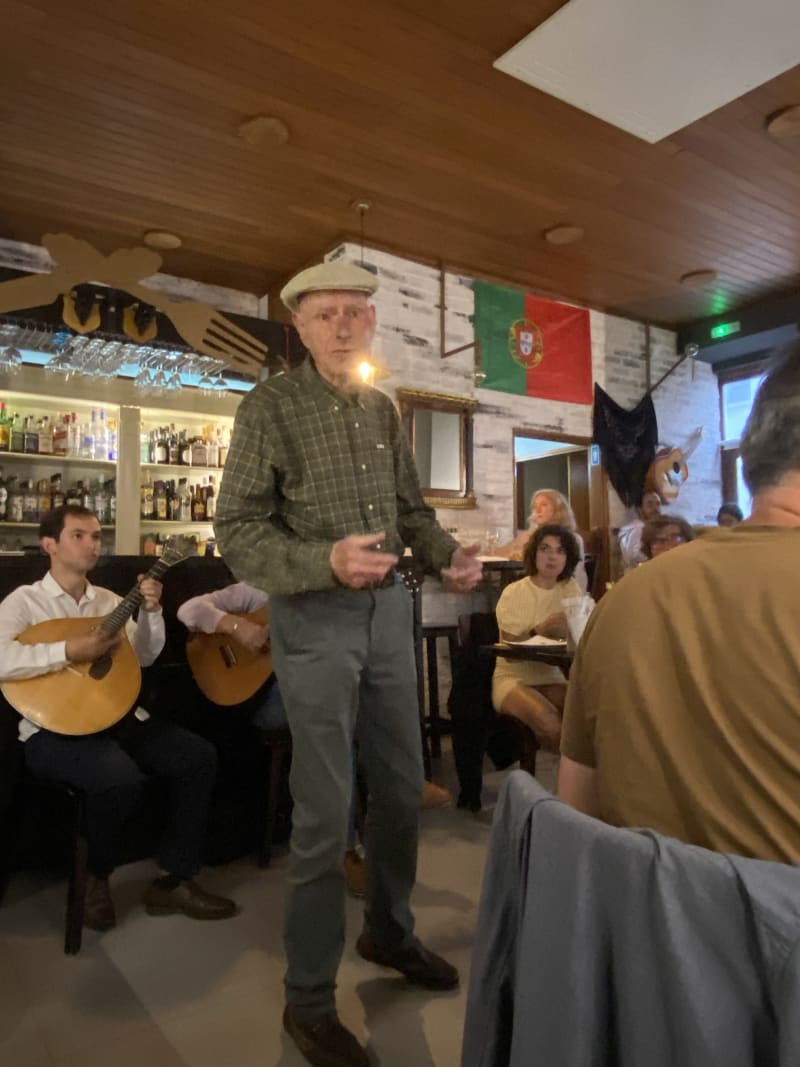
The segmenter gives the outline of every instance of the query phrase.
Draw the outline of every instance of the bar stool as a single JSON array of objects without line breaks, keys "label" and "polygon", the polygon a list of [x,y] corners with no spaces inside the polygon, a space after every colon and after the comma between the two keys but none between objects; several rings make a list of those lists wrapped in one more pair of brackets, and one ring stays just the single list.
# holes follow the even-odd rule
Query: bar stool
[{"label": "bar stool", "polygon": [[439,702],[438,638],[447,638],[451,667],[455,661],[458,644],[458,625],[422,625],[422,639],[424,644],[427,669],[427,714],[423,716],[423,727],[426,735],[430,740],[431,755],[437,758],[441,756],[441,736],[450,731],[450,724],[440,717]]}]

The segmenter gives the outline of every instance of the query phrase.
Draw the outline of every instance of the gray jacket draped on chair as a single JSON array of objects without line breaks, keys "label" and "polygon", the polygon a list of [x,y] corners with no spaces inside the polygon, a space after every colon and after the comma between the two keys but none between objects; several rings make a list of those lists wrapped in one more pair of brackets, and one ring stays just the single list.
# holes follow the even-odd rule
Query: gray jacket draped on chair
[{"label": "gray jacket draped on chair", "polygon": [[518,770],[509,777],[498,801],[483,888],[466,1015],[462,1067],[770,1067],[799,1067],[800,1059],[800,868],[718,854],[652,832],[618,829],[584,816],[552,797],[530,776]]}]

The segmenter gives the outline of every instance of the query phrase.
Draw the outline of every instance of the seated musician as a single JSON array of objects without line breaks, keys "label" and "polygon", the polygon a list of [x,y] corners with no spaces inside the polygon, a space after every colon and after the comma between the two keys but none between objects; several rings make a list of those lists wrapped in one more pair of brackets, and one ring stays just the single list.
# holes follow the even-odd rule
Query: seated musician
[{"label": "seated musician", "polygon": [[[179,619],[190,631],[209,634],[218,633],[231,635],[234,640],[253,652],[268,652],[270,643],[268,626],[247,617],[266,607],[269,599],[267,593],[241,582],[190,599],[180,606],[177,613]],[[271,674],[255,693],[243,693],[241,703],[251,710],[251,721],[256,728],[267,731],[288,730],[288,722],[275,674]],[[344,865],[347,888],[355,896],[364,896],[366,892],[366,873],[364,861],[356,845],[355,799],[358,791],[354,787]]]},{"label": "seated musician", "polygon": [[[573,533],[563,526],[549,524],[538,527],[526,547],[524,560],[528,576],[505,587],[497,604],[496,612],[501,641],[523,641],[536,634],[552,638],[566,638],[566,616],[561,604],[564,598],[581,595],[581,590],[573,575],[579,560],[579,550]],[[498,657],[492,682],[492,701],[497,712],[518,718],[534,732],[541,746],[558,752],[561,730],[561,717],[566,695],[566,679],[558,666],[532,661],[511,660]]]},{"label": "seated musician", "polygon": [[[197,880],[210,797],[216,774],[216,753],[211,743],[171,723],[150,716],[137,706],[108,728],[89,735],[73,735],[42,728],[23,718],[19,727],[26,765],[37,778],[71,784],[85,793],[89,875],[84,908],[84,925],[102,931],[115,926],[116,918],[108,880],[116,864],[123,825],[139,801],[145,780],[152,775],[169,785],[158,857],[161,872],[144,895],[145,910],[152,915],[180,913],[195,919],[227,919],[238,911],[233,901],[204,891]],[[0,681],[20,680],[71,669],[71,665],[93,662],[129,640],[141,665],[152,664],[164,645],[164,625],[160,604],[161,584],[152,578],[140,578],[141,606],[137,623],[129,619],[123,632],[108,637],[99,627],[69,638],[28,644],[18,639],[28,627],[49,620],[100,618],[112,612],[122,599],[107,589],[92,586],[86,578],[101,554],[101,527],[93,511],[70,504],[48,512],[39,525],[41,548],[50,558],[50,570],[42,580],[13,590],[0,604]],[[54,678],[54,711],[67,717],[81,708],[58,707],[58,678]]]}]

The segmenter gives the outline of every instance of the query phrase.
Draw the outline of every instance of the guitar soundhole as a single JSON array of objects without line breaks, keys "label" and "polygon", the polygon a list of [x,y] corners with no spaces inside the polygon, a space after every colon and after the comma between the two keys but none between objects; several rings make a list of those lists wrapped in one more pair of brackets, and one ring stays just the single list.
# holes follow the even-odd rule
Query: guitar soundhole
[{"label": "guitar soundhole", "polygon": [[94,680],[102,680],[108,673],[112,665],[112,656],[105,654],[93,662],[90,667],[88,673]]},{"label": "guitar soundhole", "polygon": [[229,669],[237,665],[237,657],[232,647],[226,644],[225,645],[221,645],[219,650],[225,666]]}]

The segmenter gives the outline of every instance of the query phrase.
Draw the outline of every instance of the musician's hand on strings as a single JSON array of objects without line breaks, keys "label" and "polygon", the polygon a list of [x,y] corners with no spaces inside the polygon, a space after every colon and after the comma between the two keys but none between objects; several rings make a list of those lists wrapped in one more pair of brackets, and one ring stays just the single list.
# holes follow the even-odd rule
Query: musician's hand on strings
[{"label": "musician's hand on strings", "polygon": [[268,651],[270,645],[269,635],[266,626],[255,623],[247,619],[230,616],[225,617],[231,620],[231,626],[225,630],[239,643],[244,647],[254,652]]},{"label": "musician's hand on strings", "polygon": [[72,663],[93,662],[105,654],[112,651],[118,646],[121,639],[121,634],[118,630],[112,635],[107,635],[97,627],[81,635],[68,638],[65,643],[65,650],[66,658]]},{"label": "musician's hand on strings", "polygon": [[141,575],[138,575],[139,589],[144,598],[142,606],[143,610],[150,612],[159,610],[163,586],[158,580]]}]

